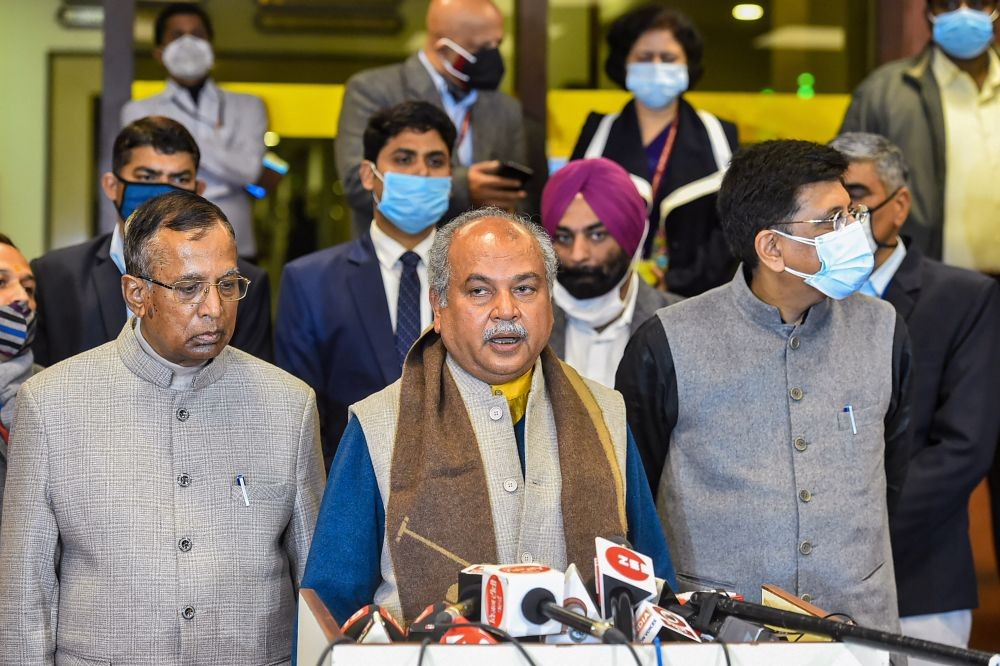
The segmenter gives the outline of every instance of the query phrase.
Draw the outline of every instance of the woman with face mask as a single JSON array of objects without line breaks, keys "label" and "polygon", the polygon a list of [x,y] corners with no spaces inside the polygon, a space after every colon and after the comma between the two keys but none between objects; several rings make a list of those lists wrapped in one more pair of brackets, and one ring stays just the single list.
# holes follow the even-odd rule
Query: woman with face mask
[{"label": "woman with face mask", "polygon": [[689,18],[678,11],[658,5],[647,5],[626,13],[613,23],[606,38],[610,49],[604,68],[611,79],[634,95],[618,114],[590,113],[570,159],[606,157],[622,165],[632,175],[647,182],[652,193],[649,234],[645,244],[640,272],[648,281],[685,296],[692,296],[730,280],[735,265],[723,239],[715,208],[715,196],[732,153],[738,146],[736,126],[703,111],[695,110],[682,96],[701,78],[702,39]]}]

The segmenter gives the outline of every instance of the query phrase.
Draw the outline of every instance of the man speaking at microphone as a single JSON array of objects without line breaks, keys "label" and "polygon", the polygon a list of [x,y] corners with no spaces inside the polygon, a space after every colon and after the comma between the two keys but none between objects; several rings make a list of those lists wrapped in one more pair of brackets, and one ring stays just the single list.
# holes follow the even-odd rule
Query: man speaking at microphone
[{"label": "man speaking at microphone", "polygon": [[429,254],[428,275],[434,322],[409,351],[400,380],[351,407],[349,421],[332,466],[302,586],[315,589],[341,623],[356,609],[373,601],[407,623],[429,604],[451,597],[459,569],[474,563],[539,563],[563,570],[571,562],[589,571],[596,536],[628,537],[636,549],[653,557],[656,575],[673,579],[672,566],[635,445],[627,429],[623,400],[615,391],[581,377],[547,347],[553,324],[551,296],[558,262],[547,234],[527,220],[492,207],[465,213],[438,231]]}]

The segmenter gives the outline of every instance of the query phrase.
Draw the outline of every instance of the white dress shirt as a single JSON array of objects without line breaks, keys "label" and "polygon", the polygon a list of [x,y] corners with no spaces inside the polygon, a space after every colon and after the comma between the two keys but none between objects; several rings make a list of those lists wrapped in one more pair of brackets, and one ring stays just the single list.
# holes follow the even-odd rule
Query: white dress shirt
[{"label": "white dress shirt", "polygon": [[460,164],[468,167],[473,161],[472,137],[471,124],[463,135],[462,130],[467,114],[471,113],[471,108],[478,98],[478,91],[472,90],[460,100],[456,100],[452,95],[445,78],[433,67],[423,50],[418,53],[418,57],[428,72],[438,91],[444,110],[455,126],[458,138],[461,139],[455,151]]},{"label": "white dress shirt", "polygon": [[122,111],[121,120],[123,126],[145,116],[162,115],[180,122],[195,138],[201,154],[198,177],[207,184],[203,196],[221,208],[236,232],[238,254],[243,257],[256,256],[256,244],[253,232],[252,201],[244,186],[257,182],[261,172],[265,147],[263,140],[268,122],[266,109],[262,101],[255,96],[222,91],[210,77],[199,92],[197,107],[189,91],[169,78],[165,91],[153,97],[127,103]]},{"label": "white dress shirt", "polygon": [[[407,251],[402,245],[382,231],[373,220],[370,226],[370,235],[379,264],[391,322],[392,330],[396,330],[398,298],[403,267],[400,257]],[[420,282],[420,312],[421,330],[429,326],[432,320],[432,311],[429,300],[429,289],[427,271],[427,258],[437,230],[434,230],[412,250],[421,258],[417,266],[417,271]]]},{"label": "white dress shirt", "polygon": [[896,247],[883,264],[874,270],[861,290],[862,293],[873,297],[882,298],[888,286],[906,255],[906,248],[901,238],[898,238]]},{"label": "white dress shirt", "polygon": [[989,51],[989,70],[982,89],[978,89],[972,77],[960,69],[937,48],[932,56],[932,71],[940,89],[944,119],[947,168],[944,197],[943,258],[945,263],[990,273],[1000,273],[1000,147],[1000,60],[991,47]]},{"label": "white dress shirt", "polygon": [[638,292],[638,274],[633,271],[626,296],[622,314],[601,330],[597,332],[590,324],[574,319],[570,313],[566,311],[565,354],[565,361],[583,376],[612,388],[614,387],[616,373],[631,334],[631,325],[635,310]]}]

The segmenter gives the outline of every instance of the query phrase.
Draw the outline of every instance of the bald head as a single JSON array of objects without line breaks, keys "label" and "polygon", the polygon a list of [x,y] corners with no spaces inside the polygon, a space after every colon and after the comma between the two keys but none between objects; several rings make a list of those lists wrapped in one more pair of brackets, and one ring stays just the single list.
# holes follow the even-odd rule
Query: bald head
[{"label": "bald head", "polygon": [[492,0],[431,0],[428,9],[426,23],[428,38],[432,43],[443,37],[449,38],[465,46],[460,39],[479,32],[491,30],[499,30],[502,38],[502,15]]},{"label": "bald head", "polygon": [[427,37],[424,51],[433,67],[454,84],[461,86],[465,83],[454,76],[453,68],[444,65],[459,66],[459,62],[466,53],[474,55],[483,50],[497,48],[504,37],[502,14],[491,0],[431,0],[427,14]]}]

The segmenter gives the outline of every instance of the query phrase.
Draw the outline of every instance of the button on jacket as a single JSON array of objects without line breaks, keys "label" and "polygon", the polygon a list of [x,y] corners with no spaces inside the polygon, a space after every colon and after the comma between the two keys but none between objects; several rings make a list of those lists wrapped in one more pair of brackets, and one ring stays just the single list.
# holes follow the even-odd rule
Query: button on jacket
[{"label": "button on jacket", "polygon": [[5,513],[0,540],[0,664],[197,664],[201,666],[284,664],[291,656],[296,589],[302,576],[324,483],[314,394],[303,382],[230,346],[195,375],[190,389],[170,390],[172,371],[141,349],[132,326],[126,325],[118,339],[45,370],[22,387],[11,445]]}]

